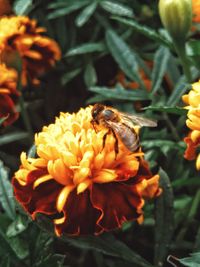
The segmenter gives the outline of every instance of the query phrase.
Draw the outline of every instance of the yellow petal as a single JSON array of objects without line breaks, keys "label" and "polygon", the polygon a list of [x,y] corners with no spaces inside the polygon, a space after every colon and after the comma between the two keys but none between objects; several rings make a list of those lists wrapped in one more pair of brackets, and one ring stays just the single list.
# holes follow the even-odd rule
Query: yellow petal
[{"label": "yellow petal", "polygon": [[69,195],[74,188],[74,186],[72,185],[70,186],[65,186],[61,191],[57,199],[56,207],[57,207],[58,212],[61,212],[63,209],[67,201],[67,199]]},{"label": "yellow petal", "polygon": [[196,160],[196,169],[199,170],[200,170],[200,153],[199,153]]},{"label": "yellow petal", "polygon": [[97,183],[106,183],[114,181],[117,177],[117,175],[115,171],[113,170],[108,169],[104,169],[100,171],[99,171],[97,176],[95,177],[94,177],[93,181]]},{"label": "yellow petal", "polygon": [[91,185],[92,181],[93,180],[88,180],[90,179],[86,180],[78,185],[77,188],[77,194],[79,194],[83,192]]},{"label": "yellow petal", "polygon": [[46,175],[45,175],[39,178],[35,181],[33,185],[33,189],[34,189],[40,185],[40,184],[48,181],[53,179],[54,178],[50,175],[48,174]]},{"label": "yellow petal", "polygon": [[79,184],[85,180],[89,176],[91,171],[90,168],[88,168],[82,167],[84,168],[80,168],[76,170],[75,171],[73,181],[75,185]]}]

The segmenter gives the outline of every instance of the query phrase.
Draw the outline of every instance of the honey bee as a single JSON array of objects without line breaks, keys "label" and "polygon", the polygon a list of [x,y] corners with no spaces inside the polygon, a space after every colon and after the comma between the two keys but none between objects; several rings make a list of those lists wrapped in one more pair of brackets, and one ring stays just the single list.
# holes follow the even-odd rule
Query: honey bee
[{"label": "honey bee", "polygon": [[134,126],[138,126],[140,127],[144,126],[149,127],[157,127],[157,122],[146,118],[135,115],[123,113],[118,111],[117,109],[100,104],[96,103],[93,107],[91,112],[92,118],[91,123],[96,131],[95,125],[101,125],[108,129],[103,138],[103,149],[105,145],[106,139],[108,134],[112,133],[115,139],[115,152],[117,156],[119,150],[118,147],[118,137],[126,148],[132,153],[136,151],[139,147],[139,137],[135,130],[134,131]]}]

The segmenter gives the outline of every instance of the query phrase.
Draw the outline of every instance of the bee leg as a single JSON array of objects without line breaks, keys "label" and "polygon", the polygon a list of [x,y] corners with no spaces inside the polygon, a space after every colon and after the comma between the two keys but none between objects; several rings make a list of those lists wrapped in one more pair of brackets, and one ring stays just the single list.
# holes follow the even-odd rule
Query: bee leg
[{"label": "bee leg", "polygon": [[92,126],[96,133],[97,133],[97,128],[96,130],[95,123],[96,123],[93,119],[89,122],[93,125]]},{"label": "bee leg", "polygon": [[104,149],[107,136],[111,131],[110,129],[104,134],[103,138],[102,151]]}]

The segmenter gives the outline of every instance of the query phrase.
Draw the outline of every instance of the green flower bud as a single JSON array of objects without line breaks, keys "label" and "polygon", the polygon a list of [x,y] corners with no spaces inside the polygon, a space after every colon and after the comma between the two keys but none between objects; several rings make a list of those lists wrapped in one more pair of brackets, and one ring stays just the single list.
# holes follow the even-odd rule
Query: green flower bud
[{"label": "green flower bud", "polygon": [[159,12],[161,20],[164,26],[171,36],[177,43],[186,39],[186,36],[189,31],[191,27],[192,19],[192,0],[160,0],[159,3]]}]

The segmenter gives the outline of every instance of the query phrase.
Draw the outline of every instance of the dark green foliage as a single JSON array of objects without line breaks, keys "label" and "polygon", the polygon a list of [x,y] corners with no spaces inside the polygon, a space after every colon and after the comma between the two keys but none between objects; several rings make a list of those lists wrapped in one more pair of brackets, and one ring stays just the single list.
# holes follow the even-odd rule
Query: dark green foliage
[{"label": "dark green foliage", "polygon": [[[11,181],[12,177],[19,166],[19,156],[22,151],[27,151],[30,157],[34,157],[36,153],[35,149],[25,128],[22,116],[11,126],[3,127],[4,118],[0,118],[0,267],[87,267],[91,266],[104,267],[168,267],[171,262],[179,266],[200,267],[200,217],[199,213],[200,195],[200,174],[195,169],[195,161],[189,162],[184,159],[185,144],[183,140],[188,132],[185,123],[187,110],[183,108],[181,97],[191,89],[191,84],[200,77],[200,41],[192,31],[187,39],[186,50],[192,80],[188,81],[183,69],[183,64],[177,55],[173,42],[160,23],[157,7],[158,1],[138,0],[54,0],[14,0],[12,4],[13,12],[18,15],[27,15],[37,20],[39,25],[47,29],[46,35],[57,41],[62,51],[62,58],[52,70],[42,76],[39,88],[27,87],[22,92],[25,102],[24,106],[29,115],[32,129],[35,133],[40,131],[44,125],[54,122],[56,116],[63,111],[73,112],[90,103],[101,102],[115,107],[122,111],[133,114],[137,113],[158,121],[158,127],[153,129],[147,128],[141,129],[140,137],[142,149],[153,173],[160,173],[160,183],[163,193],[154,201],[146,201],[144,209],[144,222],[141,226],[134,222],[125,223],[122,229],[99,236],[57,238],[53,233],[53,229],[46,218],[38,216],[34,223],[15,201]],[[116,78],[121,70],[124,75],[124,83]],[[141,69],[144,73],[145,78],[151,80],[150,89],[141,74]]]}]

